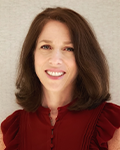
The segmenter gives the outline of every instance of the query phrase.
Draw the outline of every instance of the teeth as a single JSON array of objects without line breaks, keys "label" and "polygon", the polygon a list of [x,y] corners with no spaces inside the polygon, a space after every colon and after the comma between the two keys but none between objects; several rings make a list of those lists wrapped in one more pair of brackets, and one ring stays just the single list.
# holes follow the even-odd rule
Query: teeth
[{"label": "teeth", "polygon": [[64,74],[63,72],[55,72],[47,71],[48,74],[52,76],[60,76]]}]

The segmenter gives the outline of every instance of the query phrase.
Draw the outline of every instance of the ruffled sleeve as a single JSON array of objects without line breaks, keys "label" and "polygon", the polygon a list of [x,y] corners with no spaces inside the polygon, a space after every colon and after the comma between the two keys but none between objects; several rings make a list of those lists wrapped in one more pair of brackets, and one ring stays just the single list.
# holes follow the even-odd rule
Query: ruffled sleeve
[{"label": "ruffled sleeve", "polygon": [[120,106],[110,103],[106,103],[106,104],[103,109],[99,117],[98,118],[96,126],[91,140],[90,146],[90,150],[108,150],[108,147],[107,142],[112,138],[115,131],[117,129],[120,127]]},{"label": "ruffled sleeve", "polygon": [[2,123],[1,125],[1,129],[3,133],[3,140],[5,144],[6,147],[5,150],[17,150],[19,145],[19,131],[20,121],[21,111],[23,110],[18,110],[16,111],[11,115],[6,118]]}]

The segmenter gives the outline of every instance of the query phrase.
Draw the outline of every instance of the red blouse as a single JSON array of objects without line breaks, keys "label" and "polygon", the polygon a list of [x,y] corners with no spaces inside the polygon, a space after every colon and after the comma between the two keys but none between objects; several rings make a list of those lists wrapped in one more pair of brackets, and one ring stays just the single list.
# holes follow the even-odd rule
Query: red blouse
[{"label": "red blouse", "polygon": [[2,122],[1,126],[3,134],[3,139],[6,146],[6,150],[62,150],[107,150],[107,141],[111,139],[113,135],[115,130],[120,127],[120,106],[114,105],[116,104],[108,103],[104,102],[96,108],[91,110],[85,110],[76,112],[74,111],[70,111],[67,109],[68,105],[58,108],[58,117],[56,118],[56,122],[54,126],[51,126],[50,120],[49,116],[50,112],[49,108],[45,108],[40,106],[37,111],[33,113],[29,113],[24,110],[20,110],[16,111],[5,120]]}]

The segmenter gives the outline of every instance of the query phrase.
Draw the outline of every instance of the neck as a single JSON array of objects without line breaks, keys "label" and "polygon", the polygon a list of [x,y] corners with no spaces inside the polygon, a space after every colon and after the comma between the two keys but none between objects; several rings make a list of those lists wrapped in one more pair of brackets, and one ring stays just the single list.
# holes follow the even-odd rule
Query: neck
[{"label": "neck", "polygon": [[43,92],[42,105],[43,107],[47,107],[50,108],[51,111],[56,111],[58,107],[62,107],[62,106],[66,105],[72,101],[73,97],[73,88],[70,88],[72,89],[68,91],[68,90],[56,92],[50,91],[44,88],[43,87]]}]

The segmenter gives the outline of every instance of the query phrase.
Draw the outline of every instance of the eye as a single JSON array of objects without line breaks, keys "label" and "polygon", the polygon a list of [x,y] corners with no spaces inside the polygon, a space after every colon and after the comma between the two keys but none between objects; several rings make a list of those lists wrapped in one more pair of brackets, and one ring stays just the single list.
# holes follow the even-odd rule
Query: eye
[{"label": "eye", "polygon": [[49,45],[44,45],[40,47],[43,49],[51,49],[51,46]]},{"label": "eye", "polygon": [[64,50],[69,51],[74,51],[74,48],[70,47],[65,47]]}]

